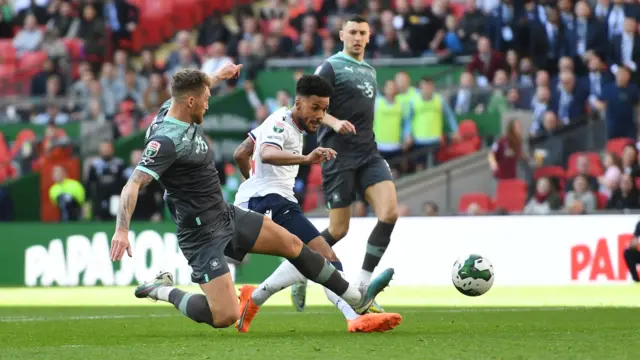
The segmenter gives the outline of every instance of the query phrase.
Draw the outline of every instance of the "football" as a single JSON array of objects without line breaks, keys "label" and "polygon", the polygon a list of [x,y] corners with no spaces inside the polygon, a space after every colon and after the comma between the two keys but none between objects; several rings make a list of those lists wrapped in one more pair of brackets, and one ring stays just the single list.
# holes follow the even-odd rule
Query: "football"
[{"label": "football", "polygon": [[458,291],[464,295],[473,297],[483,295],[491,289],[494,281],[494,271],[493,266],[487,258],[474,254],[459,258],[454,264],[452,270],[452,280],[453,284]]}]

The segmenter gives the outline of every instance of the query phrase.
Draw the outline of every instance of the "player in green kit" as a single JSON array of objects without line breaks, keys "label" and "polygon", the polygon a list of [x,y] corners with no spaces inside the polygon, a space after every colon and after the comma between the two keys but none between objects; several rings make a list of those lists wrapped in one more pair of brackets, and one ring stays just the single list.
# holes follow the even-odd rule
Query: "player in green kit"
[{"label": "player in green kit", "polygon": [[[359,278],[360,289],[366,289],[371,282],[372,274],[386,250],[398,216],[396,190],[388,164],[379,154],[373,131],[374,111],[377,89],[376,70],[364,60],[365,50],[370,38],[370,28],[366,19],[360,16],[354,16],[345,21],[340,36],[344,46],[343,50],[324,61],[314,73],[329,81],[334,88],[329,107],[323,121],[325,125],[319,131],[320,146],[334,149],[341,155],[335,159],[322,164],[323,186],[325,201],[328,208],[330,221],[329,228],[323,231],[322,235],[332,246],[347,235],[350,221],[350,207],[357,196],[366,201],[375,211],[378,221],[369,238]],[[292,287],[292,299],[299,312],[304,308],[306,293],[306,283],[300,283]],[[383,312],[383,309],[374,303],[370,311]]]}]

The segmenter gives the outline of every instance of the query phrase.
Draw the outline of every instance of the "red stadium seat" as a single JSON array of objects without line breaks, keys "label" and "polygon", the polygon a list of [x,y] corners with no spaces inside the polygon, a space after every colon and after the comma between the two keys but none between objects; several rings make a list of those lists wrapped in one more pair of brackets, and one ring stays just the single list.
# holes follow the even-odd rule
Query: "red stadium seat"
[{"label": "red stadium seat", "polygon": [[469,206],[473,203],[478,204],[481,209],[486,212],[493,210],[493,202],[490,196],[486,194],[482,193],[468,193],[461,196],[459,200],[458,207],[458,212],[465,212]]},{"label": "red stadium seat", "polygon": [[515,191],[513,192],[499,192],[496,196],[494,203],[494,208],[502,208],[510,212],[521,212],[524,208],[527,198],[527,194],[523,191],[519,192]]},{"label": "red stadium seat", "polygon": [[4,133],[0,132],[0,164],[7,163],[11,161],[12,157],[4,137]]},{"label": "red stadium seat", "polygon": [[48,56],[47,52],[43,51],[27,52],[22,56],[19,62],[19,71],[27,76],[32,76],[37,74],[43,69],[44,63],[47,60]]},{"label": "red stadium seat", "polygon": [[13,45],[12,39],[4,39],[0,41],[0,63],[5,64],[15,64],[17,61],[16,50]]},{"label": "red stadium seat", "polygon": [[522,180],[518,179],[508,179],[504,180],[498,180],[497,191],[498,193],[503,192],[509,193],[512,192],[527,192],[528,186],[526,182]]},{"label": "red stadium seat", "polygon": [[20,151],[24,143],[36,140],[37,138],[36,134],[30,129],[22,129],[17,135],[15,140],[10,149],[11,153],[11,157],[14,158]]},{"label": "red stadium seat", "polygon": [[597,201],[597,209],[603,209],[605,208],[608,201],[608,199],[607,195],[600,192],[598,192],[596,193]]},{"label": "red stadium seat", "polygon": [[562,167],[558,166],[547,166],[536,169],[534,172],[533,177],[534,180],[538,180],[539,178],[546,177],[550,178],[560,189],[564,189],[565,185],[565,178],[566,176],[565,171]]},{"label": "red stadium seat", "polygon": [[319,191],[309,189],[306,193],[303,205],[302,207],[304,212],[315,210],[318,206],[320,196],[318,192]]},{"label": "red stadium seat", "polygon": [[318,164],[314,164],[310,166],[310,171],[307,182],[308,187],[316,189],[322,186],[322,179],[321,166]]},{"label": "red stadium seat", "polygon": [[628,145],[634,145],[634,141],[632,139],[628,138],[615,138],[609,140],[606,145],[606,151],[609,153],[614,153],[621,157],[622,155],[623,149]]}]

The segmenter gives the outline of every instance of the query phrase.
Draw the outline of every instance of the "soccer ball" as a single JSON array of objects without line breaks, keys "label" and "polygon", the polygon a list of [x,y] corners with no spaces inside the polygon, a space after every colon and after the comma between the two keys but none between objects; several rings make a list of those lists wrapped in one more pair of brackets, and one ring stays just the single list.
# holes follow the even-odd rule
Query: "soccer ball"
[{"label": "soccer ball", "polygon": [[452,270],[452,280],[453,284],[458,291],[464,295],[473,297],[482,295],[489,291],[493,284],[494,280],[494,271],[493,266],[488,259],[476,254],[472,254],[467,256],[459,258],[454,264]]}]

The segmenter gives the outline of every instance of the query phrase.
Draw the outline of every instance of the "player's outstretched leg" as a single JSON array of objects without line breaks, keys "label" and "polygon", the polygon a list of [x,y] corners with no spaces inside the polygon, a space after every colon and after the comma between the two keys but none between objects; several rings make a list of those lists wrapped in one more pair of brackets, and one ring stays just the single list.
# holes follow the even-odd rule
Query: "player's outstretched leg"
[{"label": "player's outstretched leg", "polygon": [[[356,286],[349,284],[331,264],[319,254],[304,245],[300,239],[265,217],[260,234],[251,252],[286,257],[296,268],[305,277],[328,288],[337,294],[359,313],[366,312],[375,298],[390,282],[393,275],[393,269],[387,269],[372,281],[368,289],[362,290]],[[240,319],[237,327],[241,329],[247,319],[241,315],[253,312],[247,308],[257,306],[250,297],[243,306],[241,297]]]},{"label": "player's outstretched leg", "polygon": [[136,288],[134,293],[137,298],[148,298],[155,301],[162,301],[172,303],[178,310],[191,319],[199,323],[205,323],[215,328],[213,320],[213,316],[205,296],[201,294],[187,293],[174,287],[172,275],[168,272],[161,272],[151,281],[141,284]]}]

